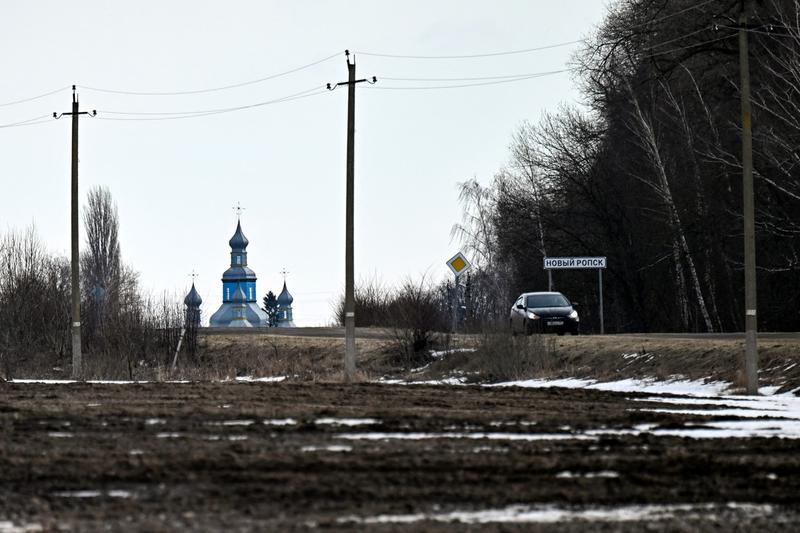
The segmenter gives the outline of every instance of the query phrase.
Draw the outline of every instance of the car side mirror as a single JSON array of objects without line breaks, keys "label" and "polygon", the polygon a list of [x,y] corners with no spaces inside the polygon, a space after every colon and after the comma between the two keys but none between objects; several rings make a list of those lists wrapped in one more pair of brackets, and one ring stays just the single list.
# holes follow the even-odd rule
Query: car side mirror
[{"label": "car side mirror", "polygon": [[525,309],[524,304],[517,304],[516,307],[518,309]]},{"label": "car side mirror", "polygon": [[574,308],[579,307],[580,304],[576,302],[572,302],[571,305]]}]

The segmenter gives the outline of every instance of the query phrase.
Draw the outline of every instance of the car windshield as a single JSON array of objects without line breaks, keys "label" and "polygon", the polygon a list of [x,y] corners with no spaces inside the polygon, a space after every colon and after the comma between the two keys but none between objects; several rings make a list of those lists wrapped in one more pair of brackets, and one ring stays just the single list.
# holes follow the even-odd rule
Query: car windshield
[{"label": "car windshield", "polygon": [[537,295],[529,295],[526,299],[526,307],[531,308],[565,307],[569,307],[571,304],[562,294],[539,294]]}]

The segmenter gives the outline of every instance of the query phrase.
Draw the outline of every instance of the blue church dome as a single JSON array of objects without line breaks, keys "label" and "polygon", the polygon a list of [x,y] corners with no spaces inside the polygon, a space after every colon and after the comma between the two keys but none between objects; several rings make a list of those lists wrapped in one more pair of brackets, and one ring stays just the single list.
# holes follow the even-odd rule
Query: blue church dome
[{"label": "blue church dome", "polygon": [[233,251],[244,251],[249,243],[248,239],[244,235],[241,228],[241,223],[238,221],[236,230],[233,236],[229,241],[229,245]]},{"label": "blue church dome", "polygon": [[292,304],[293,298],[287,289],[285,281],[284,283],[283,290],[277,298],[277,304],[281,306],[288,306]]},{"label": "blue church dome", "polygon": [[199,294],[196,290],[194,283],[193,283],[190,291],[187,295],[184,300],[184,305],[191,307],[199,307],[202,303],[202,299]]}]

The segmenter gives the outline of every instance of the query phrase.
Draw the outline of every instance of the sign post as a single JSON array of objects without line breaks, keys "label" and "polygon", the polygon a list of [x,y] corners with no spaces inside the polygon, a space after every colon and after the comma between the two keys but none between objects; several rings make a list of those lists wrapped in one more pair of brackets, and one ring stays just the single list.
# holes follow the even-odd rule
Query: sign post
[{"label": "sign post", "polygon": [[598,273],[599,303],[600,335],[604,334],[603,288],[602,270],[606,268],[606,257],[544,257],[544,269],[548,271],[548,278],[550,289],[552,291],[552,270],[557,269],[597,269]]},{"label": "sign post", "polygon": [[455,279],[452,296],[453,317],[452,318],[453,322],[452,327],[453,333],[457,333],[458,317],[458,296],[460,275],[472,268],[472,265],[462,253],[459,252],[445,263],[451,270],[454,273]]}]

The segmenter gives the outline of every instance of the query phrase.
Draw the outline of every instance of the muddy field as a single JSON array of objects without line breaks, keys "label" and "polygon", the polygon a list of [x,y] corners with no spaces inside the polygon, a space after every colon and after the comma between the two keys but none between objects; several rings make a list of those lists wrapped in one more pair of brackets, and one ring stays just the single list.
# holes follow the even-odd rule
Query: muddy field
[{"label": "muddy field", "polygon": [[231,531],[310,529],[340,529],[461,531],[469,529],[513,531],[652,530],[721,531],[742,530],[797,531],[800,526],[800,440],[776,438],[698,438],[675,436],[670,430],[701,430],[720,406],[693,401],[694,414],[664,413],[665,407],[685,408],[645,394],[581,390],[428,386],[255,383],[145,384],[55,384],[0,383],[0,532],[67,530],[175,531],[180,530]]}]

